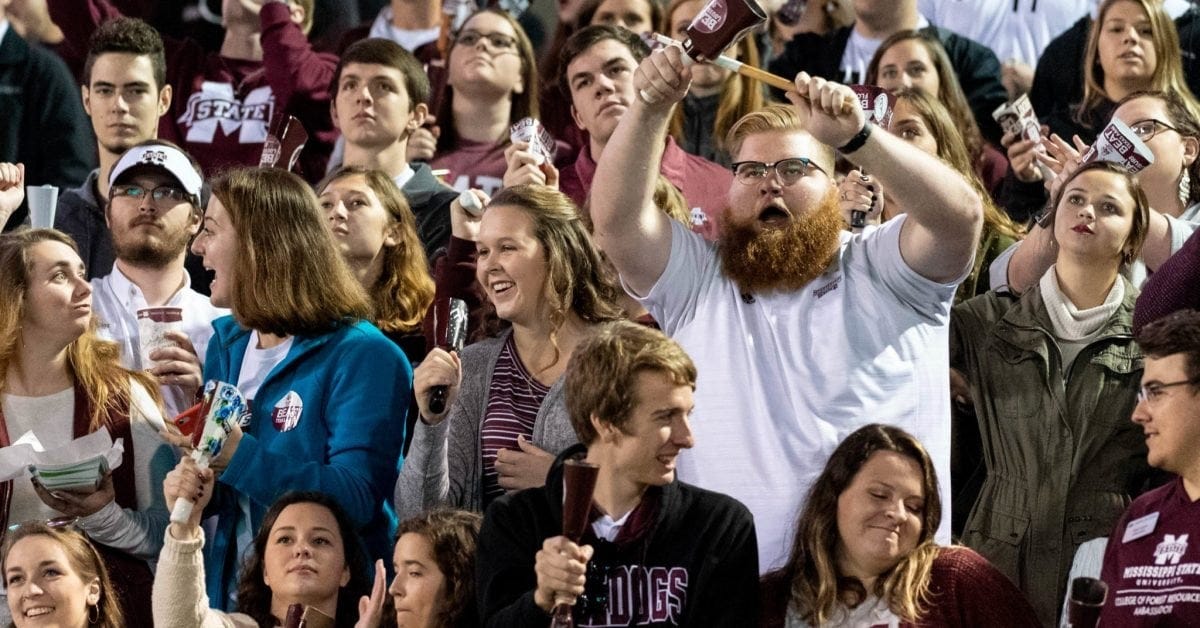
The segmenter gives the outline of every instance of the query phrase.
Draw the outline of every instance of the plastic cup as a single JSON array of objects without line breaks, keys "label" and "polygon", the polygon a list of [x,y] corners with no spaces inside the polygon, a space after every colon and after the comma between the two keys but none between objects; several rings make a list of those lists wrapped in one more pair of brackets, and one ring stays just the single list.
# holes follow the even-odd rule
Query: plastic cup
[{"label": "plastic cup", "polygon": [[176,307],[150,307],[137,310],[137,316],[139,332],[139,353],[142,369],[148,369],[154,363],[149,356],[157,349],[171,346],[175,344],[164,336],[169,331],[182,331],[182,308]]},{"label": "plastic cup", "polygon": [[30,213],[31,224],[33,228],[53,228],[59,189],[52,185],[41,185],[39,186],[26,186],[26,196]]}]

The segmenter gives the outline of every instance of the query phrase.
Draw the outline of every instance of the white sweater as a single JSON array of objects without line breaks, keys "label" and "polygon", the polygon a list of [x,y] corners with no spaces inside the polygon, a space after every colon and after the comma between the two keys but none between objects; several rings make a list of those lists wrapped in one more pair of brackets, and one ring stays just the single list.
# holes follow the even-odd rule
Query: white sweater
[{"label": "white sweater", "polygon": [[152,593],[152,609],[155,626],[161,628],[260,628],[250,616],[239,613],[226,613],[209,607],[209,598],[206,593],[202,550],[204,543],[204,532],[200,529],[198,538],[191,540],[179,540],[173,537],[169,528],[164,533],[162,549],[158,562]]}]

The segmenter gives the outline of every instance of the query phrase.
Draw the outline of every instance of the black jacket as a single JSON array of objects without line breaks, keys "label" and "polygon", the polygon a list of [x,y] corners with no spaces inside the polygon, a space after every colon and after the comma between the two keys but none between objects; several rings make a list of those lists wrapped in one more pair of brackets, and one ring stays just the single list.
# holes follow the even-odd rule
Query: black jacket
[{"label": "black jacket", "polygon": [[[970,39],[939,27],[930,26],[922,30],[935,34],[946,50],[973,114],[984,138],[998,145],[1002,132],[991,114],[999,105],[1007,100],[1007,94],[1000,80],[1001,63],[990,49]],[[803,70],[811,75],[836,80],[840,78],[838,70],[853,26],[838,29],[824,35],[801,33],[790,41],[779,56],[769,64],[770,71],[790,79]]]},{"label": "black jacket", "polygon": [[437,252],[448,246],[451,234],[450,205],[457,197],[458,193],[436,179],[427,164],[419,163],[411,163],[415,175],[403,186],[402,191],[409,203],[416,220],[416,231],[424,249],[428,260],[433,261]]},{"label": "black jacket", "polygon": [[[90,170],[97,165],[95,143],[88,119],[82,107],[80,91],[66,66],[55,54],[37,46],[32,46],[14,32],[11,23],[0,44],[0,162],[20,162],[25,164],[25,184],[30,185],[52,184],[60,188],[60,193],[77,186],[86,179]],[[24,202],[9,220],[9,225],[14,226],[24,220],[27,213]]]},{"label": "black jacket", "polygon": [[[676,481],[650,490],[643,499],[658,497],[657,515],[644,534],[624,544],[599,542],[589,568],[601,569],[609,575],[607,618],[596,618],[599,626],[754,626],[757,621],[758,570],[756,536],[752,516],[745,506],[733,498]],[[483,626],[547,627],[550,617],[535,604],[535,556],[545,539],[562,534],[562,459],[585,450],[581,444],[562,452],[550,472],[545,486],[499,497],[489,508],[482,524],[477,553],[477,591]],[[576,626],[594,625],[577,613]]]}]

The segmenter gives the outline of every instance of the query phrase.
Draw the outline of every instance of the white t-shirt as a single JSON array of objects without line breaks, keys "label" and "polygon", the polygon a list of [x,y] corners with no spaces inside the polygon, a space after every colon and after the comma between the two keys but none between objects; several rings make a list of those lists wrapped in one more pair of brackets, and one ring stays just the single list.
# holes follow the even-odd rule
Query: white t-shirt
[{"label": "white t-shirt", "polygon": [[[5,420],[10,442],[14,442],[27,432],[33,431],[43,446],[50,449],[67,444],[73,439],[73,422],[75,402],[75,388],[71,387],[57,393],[36,397],[20,396],[6,393],[2,395]],[[21,478],[14,481],[9,512],[9,525],[35,520],[48,520],[62,515],[41,500],[28,479]]]},{"label": "white t-shirt", "polygon": [[[871,596],[853,609],[847,609],[843,606],[839,606],[828,621],[821,625],[825,628],[899,628],[903,625],[901,619],[894,613],[877,597]],[[789,605],[785,623],[786,628],[812,628],[809,624],[798,615],[793,608]]]},{"label": "white t-shirt", "polygon": [[[92,279],[93,302],[99,323],[98,334],[103,338],[117,342],[121,347],[121,365],[132,370],[144,370],[153,365],[142,363],[137,310],[149,307],[141,288],[132,283],[115,264],[110,275]],[[229,314],[229,310],[211,305],[209,298],[191,289],[189,276],[184,272],[184,285],[163,305],[182,308],[182,330],[192,343],[202,367],[204,362],[208,343],[213,334],[212,321]],[[161,386],[165,412],[172,418],[193,405],[193,399],[175,386]]]},{"label": "white t-shirt", "polygon": [[375,19],[369,31],[369,38],[382,38],[391,40],[410,52],[414,52],[423,45],[436,41],[440,34],[440,25],[425,29],[405,29],[397,27],[392,23],[394,14],[391,6],[384,6]]},{"label": "white t-shirt", "polygon": [[[905,216],[901,215],[879,227],[868,227],[861,235],[842,234],[839,252],[827,271],[799,292],[757,294],[745,300],[736,284],[722,274],[715,246],[672,221],[672,249],[667,267],[649,294],[640,299],[664,331],[680,343],[695,361],[698,371],[693,428],[696,446],[680,455],[679,479],[738,498],[753,512],[757,530],[760,570],[765,572],[785,562],[804,497],[835,447],[854,430],[872,422],[895,424],[915,435],[928,448],[942,482],[943,512],[950,512],[949,471],[950,433],[948,330],[950,309],[957,282],[939,285],[916,274],[900,258],[899,235]],[[944,517],[939,539],[948,541],[949,517]]]},{"label": "white t-shirt", "polygon": [[294,337],[290,336],[283,342],[272,348],[259,348],[260,340],[257,330],[252,330],[251,334],[244,356],[237,383],[237,388],[247,400],[253,400],[266,377],[286,356],[292,346]]},{"label": "white t-shirt", "polygon": [[947,29],[989,47],[1001,62],[1016,58],[1034,68],[1048,43],[1089,13],[1093,0],[918,0],[918,10],[934,25]]}]

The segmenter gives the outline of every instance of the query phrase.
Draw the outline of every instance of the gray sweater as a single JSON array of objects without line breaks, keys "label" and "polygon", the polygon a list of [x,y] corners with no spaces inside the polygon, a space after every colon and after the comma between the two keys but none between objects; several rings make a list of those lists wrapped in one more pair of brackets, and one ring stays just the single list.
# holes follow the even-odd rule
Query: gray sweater
[{"label": "gray sweater", "polygon": [[[492,375],[501,350],[512,331],[507,331],[498,337],[473,344],[463,350],[461,356],[463,375],[458,393],[445,420],[433,427],[417,420],[411,447],[398,478],[394,495],[397,515],[402,520],[441,504],[477,512],[482,511],[482,462],[480,430],[488,400]],[[566,409],[562,377],[551,387],[538,412],[532,436],[532,444],[555,455],[578,441]]]}]

